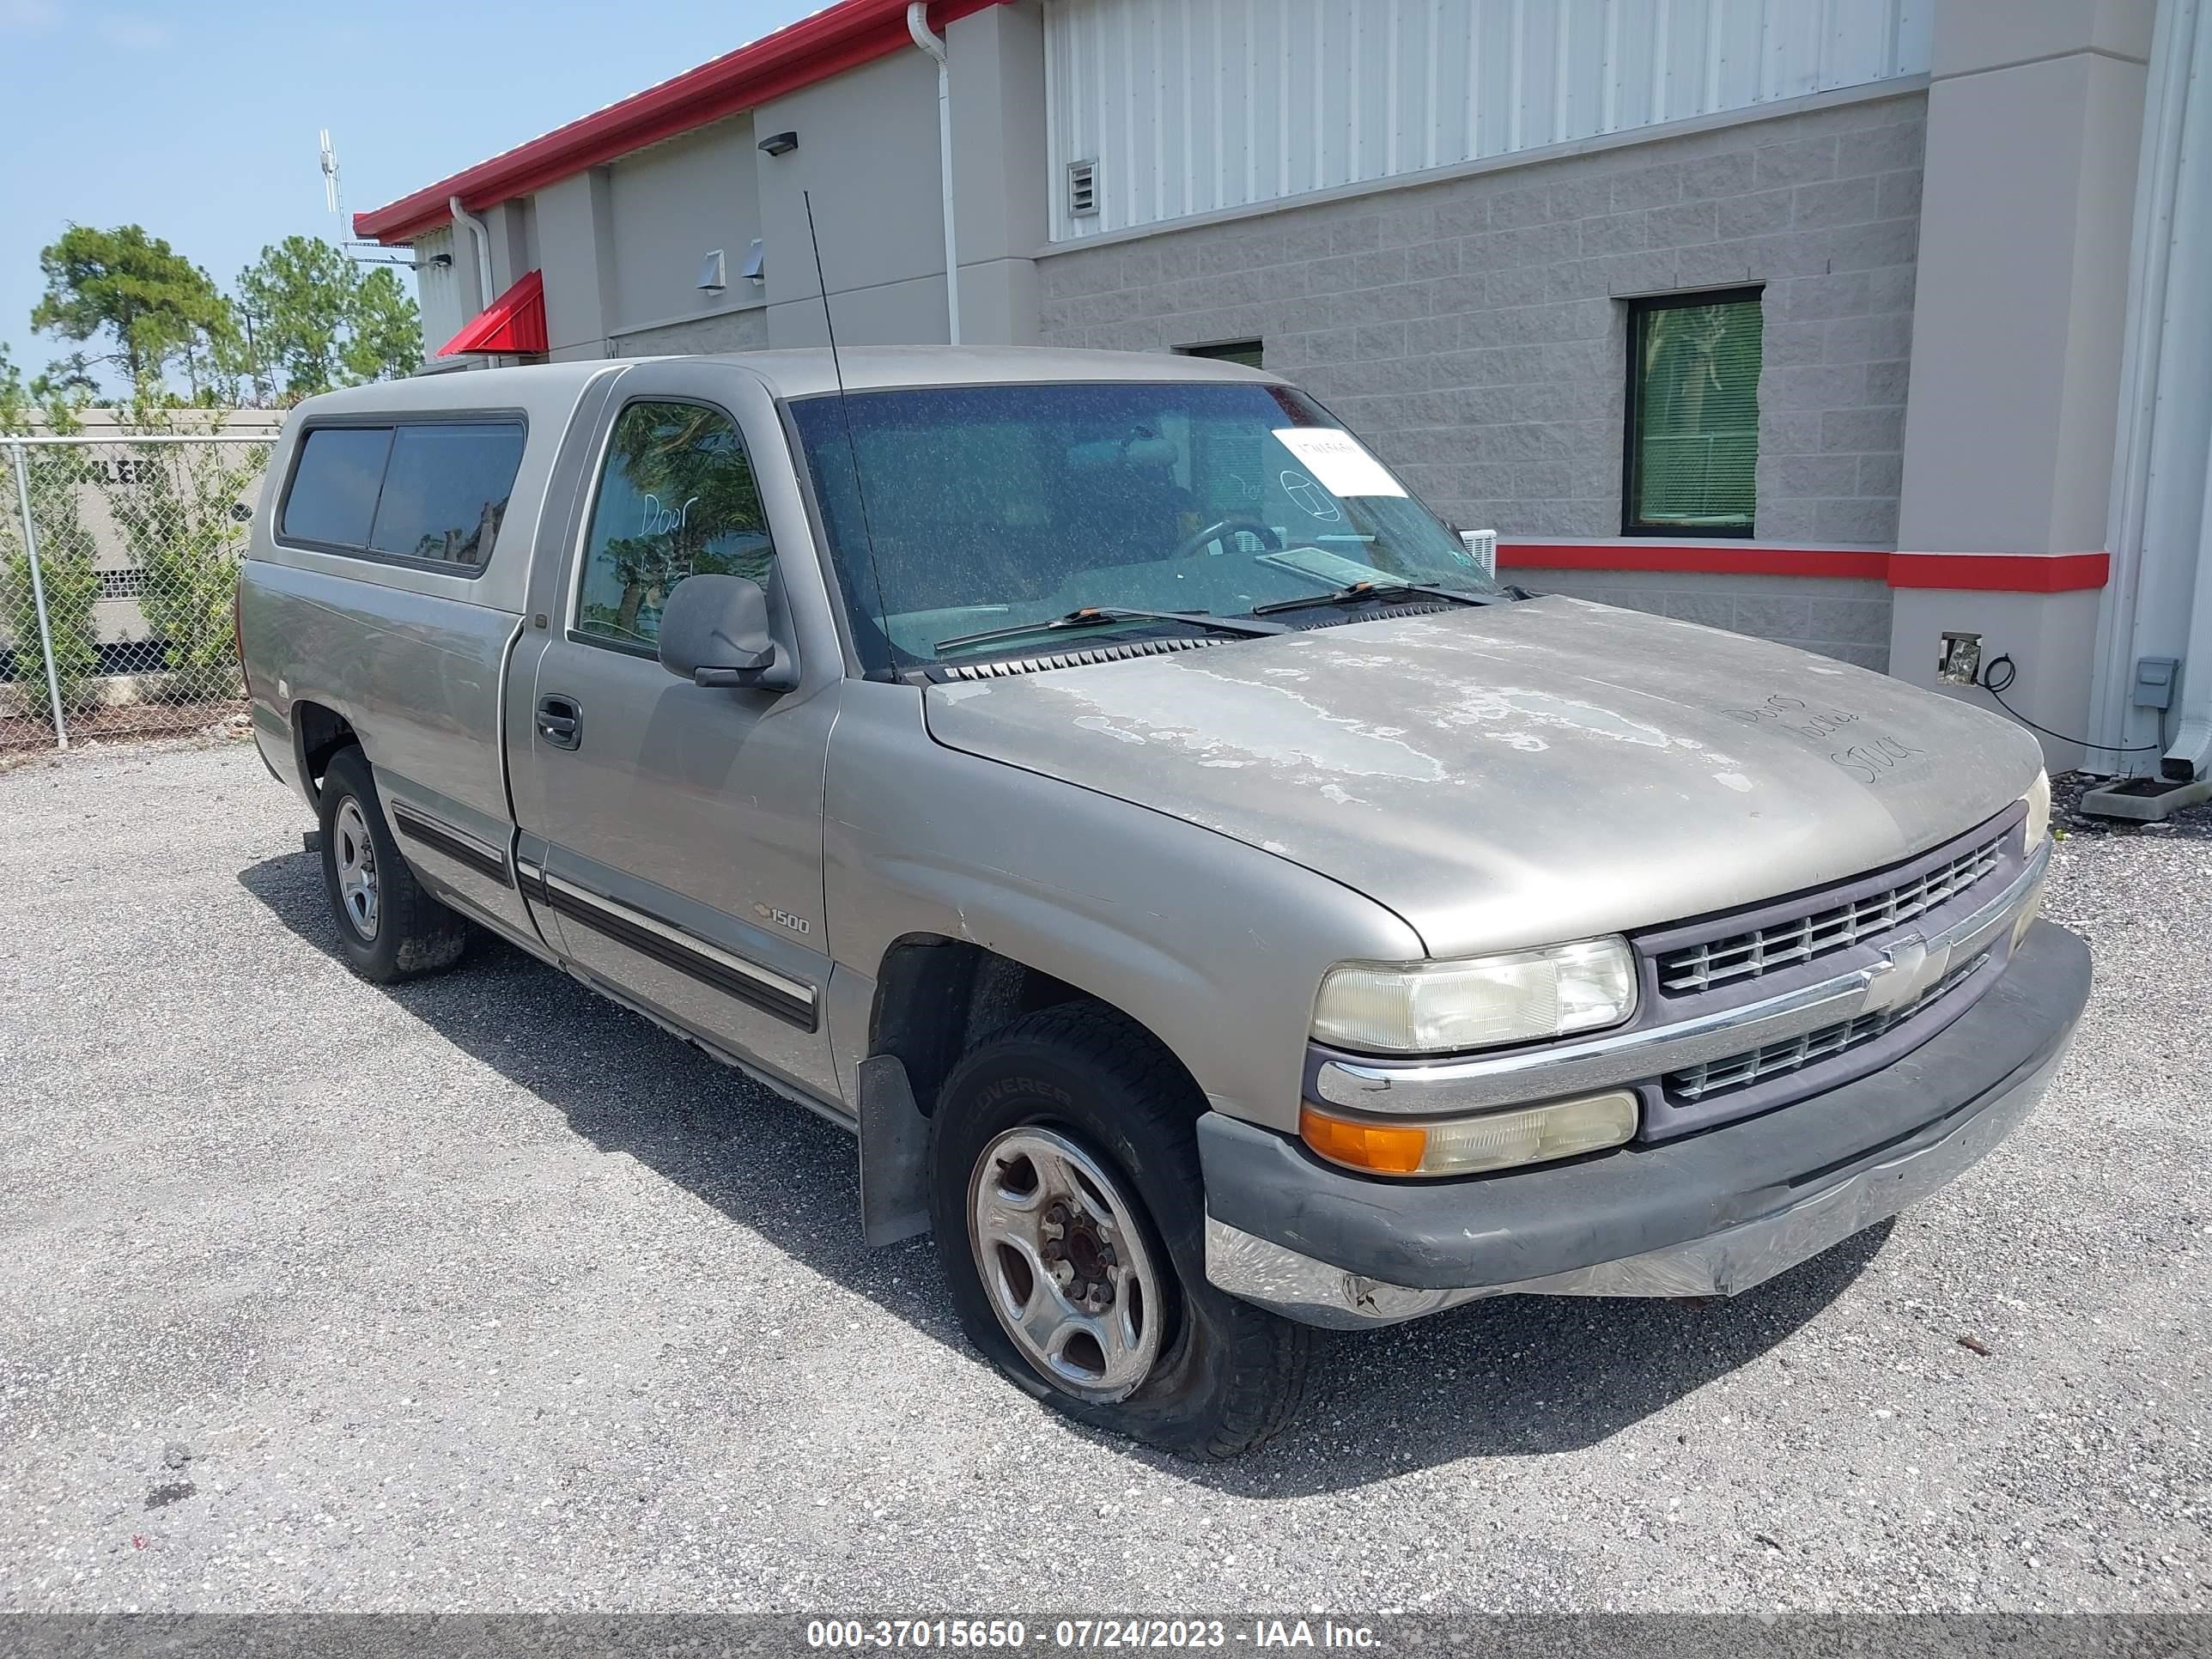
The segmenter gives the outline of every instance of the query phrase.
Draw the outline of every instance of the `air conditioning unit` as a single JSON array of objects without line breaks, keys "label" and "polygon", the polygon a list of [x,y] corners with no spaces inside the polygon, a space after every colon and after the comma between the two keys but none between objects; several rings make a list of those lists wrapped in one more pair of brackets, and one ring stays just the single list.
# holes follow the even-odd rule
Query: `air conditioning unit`
[{"label": "air conditioning unit", "polygon": [[1461,532],[1462,540],[1474,561],[1486,576],[1494,580],[1497,574],[1498,532],[1494,530]]}]

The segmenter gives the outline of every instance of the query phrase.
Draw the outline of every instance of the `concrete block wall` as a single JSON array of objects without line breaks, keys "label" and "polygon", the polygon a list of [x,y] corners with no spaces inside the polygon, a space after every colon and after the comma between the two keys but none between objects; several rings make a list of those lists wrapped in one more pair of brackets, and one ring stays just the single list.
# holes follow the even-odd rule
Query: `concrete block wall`
[{"label": "concrete block wall", "polygon": [[1261,338],[1267,364],[1314,390],[1448,517],[1513,537],[1612,538],[1620,535],[1627,297],[1764,283],[1765,305],[1756,532],[1759,539],[1894,546],[1914,283],[1925,94],[1908,92],[1830,102],[1663,139],[1647,140],[1050,254],[1040,260],[1043,339],[1049,343],[1145,349]]},{"label": "concrete block wall", "polygon": [[1746,574],[1568,570],[1517,567],[1501,571],[1501,578],[1535,592],[1565,594],[1762,637],[1879,672],[1888,670],[1893,611],[1891,589],[1879,580]]},{"label": "concrete block wall", "polygon": [[611,341],[610,356],[729,352],[766,349],[769,345],[765,304],[617,335]]}]

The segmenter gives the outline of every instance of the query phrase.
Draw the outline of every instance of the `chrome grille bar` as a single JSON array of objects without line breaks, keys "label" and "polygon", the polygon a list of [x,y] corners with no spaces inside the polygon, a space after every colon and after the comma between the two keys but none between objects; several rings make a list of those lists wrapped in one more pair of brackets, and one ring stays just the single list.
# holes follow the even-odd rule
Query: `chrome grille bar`
[{"label": "chrome grille bar", "polygon": [[1667,1074],[1662,1083],[1670,1099],[1693,1103],[1721,1092],[1746,1087],[1775,1075],[1796,1071],[1877,1038],[1921,1012],[1968,977],[1989,959],[1986,951],[1952,970],[1920,996],[1910,1001],[1826,1026],[1748,1051]]},{"label": "chrome grille bar", "polygon": [[1773,970],[1811,960],[1885,934],[1968,890],[2001,868],[2005,837],[2001,835],[1911,880],[1852,902],[1667,953],[1656,963],[1661,988],[1668,994],[1694,994],[1735,981],[1759,978]]}]

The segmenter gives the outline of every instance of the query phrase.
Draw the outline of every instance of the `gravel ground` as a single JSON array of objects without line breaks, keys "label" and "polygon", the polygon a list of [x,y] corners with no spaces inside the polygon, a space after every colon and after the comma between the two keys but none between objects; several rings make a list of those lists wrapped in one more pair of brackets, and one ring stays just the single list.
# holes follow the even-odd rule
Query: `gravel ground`
[{"label": "gravel ground", "polygon": [[302,809],[240,745],[103,755],[0,775],[0,1608],[769,1608],[813,1611],[1198,1608],[2203,1609],[2212,1606],[2212,1450],[2206,1443],[2212,1151],[2212,812],[2161,832],[2075,835],[2060,848],[2051,912],[2094,940],[2100,984],[2073,1057],[2037,1120],[1960,1184],[1913,1212],[1732,1303],[1505,1300],[1334,1346],[1307,1412],[1278,1443],[1237,1466],[1199,1471],[1074,1429],[1003,1387],[961,1344],[926,1242],[871,1254],[858,1243],[851,1142],[512,951],[485,947],[453,976],[384,993],[355,981],[333,957]]}]

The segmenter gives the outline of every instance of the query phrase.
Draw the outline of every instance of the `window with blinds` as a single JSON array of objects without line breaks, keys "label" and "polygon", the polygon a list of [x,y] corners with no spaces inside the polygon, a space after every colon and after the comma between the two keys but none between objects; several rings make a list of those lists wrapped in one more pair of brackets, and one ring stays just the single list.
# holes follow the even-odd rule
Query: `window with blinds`
[{"label": "window with blinds", "polygon": [[1624,531],[1631,534],[1752,536],[1753,531],[1759,382],[1764,322],[1758,289],[1631,301]]}]

